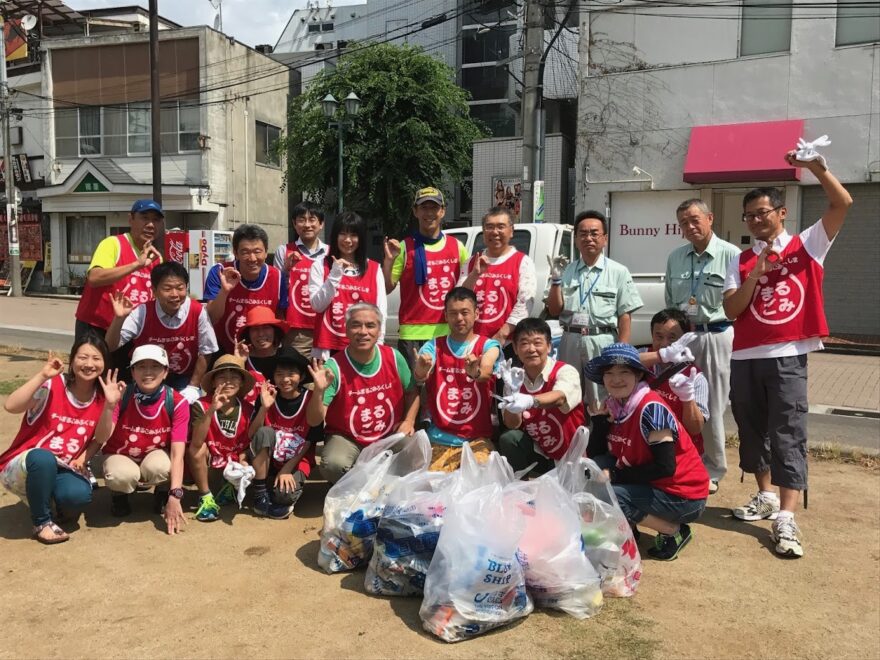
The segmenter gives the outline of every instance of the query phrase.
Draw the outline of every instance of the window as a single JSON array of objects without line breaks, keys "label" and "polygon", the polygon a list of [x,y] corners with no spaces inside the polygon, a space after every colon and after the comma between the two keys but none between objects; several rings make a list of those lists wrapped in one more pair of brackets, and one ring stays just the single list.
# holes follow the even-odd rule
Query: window
[{"label": "window", "polygon": [[321,26],[321,30],[322,32],[326,32],[333,31],[334,29],[334,23],[330,22],[326,22],[328,23],[322,23]]},{"label": "window", "polygon": [[199,148],[198,138],[200,133],[200,109],[198,103],[191,101],[181,101],[179,104],[179,142],[178,147],[180,152],[197,151]]},{"label": "window", "polygon": [[491,137],[511,137],[517,134],[517,115],[514,111],[507,103],[502,104],[483,104],[470,106],[470,113],[471,117],[484,123],[491,133]]},{"label": "window", "polygon": [[55,131],[56,155],[59,158],[75,158],[79,155],[78,142],[78,109],[57,109],[54,114]]},{"label": "window", "polygon": [[320,24],[314,23],[310,23],[307,29],[307,33],[310,34],[318,33],[322,30]]},{"label": "window", "polygon": [[511,36],[516,33],[516,26],[499,26],[485,32],[474,30],[464,31],[462,39],[463,44],[462,59],[464,64],[499,61],[507,58],[510,52],[509,45]]},{"label": "window", "polygon": [[[102,107],[103,123],[103,155],[108,156],[124,156],[129,153],[128,132],[129,128],[128,107]],[[147,150],[149,150],[149,139],[147,139]],[[146,123],[149,125],[149,118]]]},{"label": "window", "polygon": [[101,107],[79,107],[79,155],[83,156],[94,155],[101,155],[102,151],[101,136]]},{"label": "window", "polygon": [[509,76],[505,68],[492,65],[483,67],[465,68],[461,69],[462,81],[462,87],[470,92],[473,100],[506,99],[508,95],[509,83]]},{"label": "window", "polygon": [[490,0],[485,2],[475,3],[470,3],[478,6],[471,11],[467,11],[462,18],[463,25],[494,24],[500,22],[516,20],[517,8],[517,3],[506,0]]},{"label": "window", "polygon": [[127,109],[127,154],[151,154],[151,107],[147,104],[130,104]]},{"label": "window", "polygon": [[775,0],[744,0],[742,8],[742,19],[740,45],[740,54],[744,56],[769,53],[786,52],[790,50],[791,27],[791,18],[792,12],[791,5],[786,5]]},{"label": "window", "polygon": [[257,163],[280,166],[280,162],[278,156],[272,152],[272,148],[275,143],[280,137],[281,130],[274,126],[258,121],[255,121],[255,159]]},{"label": "window", "polygon": [[68,216],[66,220],[67,230],[67,242],[68,262],[89,264],[93,253],[99,242],[106,237],[105,222],[105,216]]},{"label": "window", "polygon": [[880,42],[880,6],[869,7],[863,0],[838,0],[837,7],[836,32],[836,46]]}]

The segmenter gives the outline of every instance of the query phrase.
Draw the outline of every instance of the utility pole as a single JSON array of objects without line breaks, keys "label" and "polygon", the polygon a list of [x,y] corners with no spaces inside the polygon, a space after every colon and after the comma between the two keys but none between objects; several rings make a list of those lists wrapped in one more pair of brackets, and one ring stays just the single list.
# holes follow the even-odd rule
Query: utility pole
[{"label": "utility pole", "polygon": [[4,142],[4,170],[8,240],[9,250],[8,259],[11,283],[11,296],[22,297],[20,258],[20,252],[17,221],[18,215],[17,200],[15,195],[14,174],[14,168],[12,164],[10,133],[10,124],[9,89],[6,60],[5,29],[5,17],[0,16],[0,67],[0,117]]},{"label": "utility pole", "polygon": [[538,0],[526,0],[523,69],[523,92],[521,114],[523,140],[522,155],[522,194],[520,218],[522,222],[532,222],[534,213],[533,196],[533,183],[537,175],[539,150],[538,138],[540,115],[538,111],[541,91],[541,75],[544,40],[544,22],[543,7]]},{"label": "utility pole", "polygon": [[158,58],[158,0],[149,0],[149,47],[151,98],[151,144],[153,191],[153,198],[161,207],[162,201],[161,143],[161,115],[159,81]]}]

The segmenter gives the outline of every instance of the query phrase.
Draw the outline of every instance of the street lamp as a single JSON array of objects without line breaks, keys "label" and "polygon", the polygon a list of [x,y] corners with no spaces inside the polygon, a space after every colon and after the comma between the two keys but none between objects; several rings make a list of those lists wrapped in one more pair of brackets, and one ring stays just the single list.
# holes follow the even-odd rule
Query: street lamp
[{"label": "street lamp", "polygon": [[321,102],[323,114],[328,120],[329,127],[337,128],[338,140],[338,180],[337,184],[338,198],[338,212],[342,212],[343,206],[343,142],[345,129],[354,125],[355,118],[360,111],[361,100],[354,92],[350,92],[343,102],[344,113],[342,118],[334,120],[337,114],[340,105],[333,95],[328,93]]}]

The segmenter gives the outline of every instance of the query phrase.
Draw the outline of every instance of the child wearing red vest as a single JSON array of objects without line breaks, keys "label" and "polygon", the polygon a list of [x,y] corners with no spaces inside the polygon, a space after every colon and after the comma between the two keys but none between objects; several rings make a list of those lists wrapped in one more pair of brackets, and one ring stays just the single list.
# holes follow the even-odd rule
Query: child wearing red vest
[{"label": "child wearing red vest", "polygon": [[245,402],[254,406],[259,398],[261,384],[270,380],[274,370],[276,354],[288,329],[286,322],[276,318],[272,310],[267,307],[257,306],[249,309],[240,336],[241,341],[236,344],[236,354],[245,360],[244,368],[255,378],[255,387],[243,396]]},{"label": "child wearing red vest", "polygon": [[187,451],[191,473],[198,489],[200,498],[196,519],[203,522],[218,520],[221,505],[230,503],[235,499],[231,484],[225,482],[215,500],[210,488],[209,469],[222,471],[230,461],[246,464],[246,454],[249,442],[248,427],[253,407],[244,401],[244,395],[254,389],[254,378],[243,366],[241,357],[225,355],[217,359],[212,370],[205,375],[200,385],[207,395],[193,403],[190,411],[192,436]]},{"label": "child wearing red vest", "polygon": [[87,447],[84,457],[86,463],[101,449],[105,457],[103,466],[105,483],[112,492],[111,514],[123,518],[131,513],[129,496],[141,484],[156,486],[154,494],[154,511],[159,514],[163,507],[169,535],[178,532],[183,519],[181,503],[183,495],[182,484],[189,418],[189,406],[181,395],[163,383],[168,371],[168,359],[165,350],[157,345],[143,345],[134,350],[131,363],[133,383],[128,385],[113,414],[113,429],[103,448],[98,437]]},{"label": "child wearing red vest", "polygon": [[432,460],[429,469],[435,471],[453,471],[460,467],[462,444],[467,441],[479,461],[487,460],[493,449],[490,439],[494,432],[491,416],[494,384],[493,370],[501,350],[499,341],[474,334],[474,327],[478,316],[476,295],[469,288],[455,287],[447,295],[445,301],[445,318],[450,330],[449,336],[429,340],[416,355],[413,375],[416,383],[425,383],[431,422],[427,431],[432,447]]},{"label": "child wearing red vest", "polygon": [[293,347],[283,347],[277,356],[272,383],[262,383],[259,402],[250,424],[250,445],[255,473],[254,486],[254,509],[257,514],[275,519],[285,519],[289,516],[302,493],[305,480],[309,478],[315,465],[315,444],[322,440],[323,425],[312,427],[307,422],[307,404],[313,393],[302,387],[311,381],[307,359]]},{"label": "child wearing red vest", "polygon": [[51,503],[55,502],[57,514],[62,510],[81,509],[91,502],[92,488],[88,478],[86,464],[81,457],[86,446],[94,438],[107,439],[112,423],[112,410],[119,396],[114,373],[109,373],[106,382],[102,376],[109,361],[109,352],[105,343],[96,333],[87,332],[74,343],[70,355],[68,373],[63,373],[63,362],[51,353],[40,371],[8,396],[4,404],[5,411],[14,414],[23,414],[20,429],[7,450],[0,454],[0,484],[28,504],[33,524],[33,537],[44,545],[68,541],[69,535],[52,520]]},{"label": "child wearing red vest", "polygon": [[758,188],[744,195],[743,218],[755,240],[755,245],[730,264],[724,286],[724,311],[734,322],[734,338],[731,359],[731,407],[738,427],[740,442],[740,468],[755,475],[758,492],[748,503],[733,510],[734,517],[748,521],[774,519],[771,535],[777,555],[800,558],[804,553],[799,529],[793,518],[800,492],[807,489],[807,354],[823,348],[821,339],[828,335],[823,296],[824,259],[843,224],[852,199],[810,144],[786,154],[785,159],[792,167],[806,167],[817,178],[829,201],[820,221],[794,236],[783,227],[787,212],[781,192],[774,188]]},{"label": "child wearing red vest", "polygon": [[597,463],[607,469],[622,510],[633,527],[641,525],[660,532],[647,553],[658,560],[673,560],[693,536],[689,523],[695,521],[704,511],[709,488],[708,474],[687,431],[661,396],[649,388],[646,378],[650,372],[642,364],[637,350],[628,344],[616,343],[607,347],[587,364],[584,375],[593,382],[603,384],[609,394],[604,405],[597,414],[608,414],[610,422],[608,441],[609,454],[597,457]]}]

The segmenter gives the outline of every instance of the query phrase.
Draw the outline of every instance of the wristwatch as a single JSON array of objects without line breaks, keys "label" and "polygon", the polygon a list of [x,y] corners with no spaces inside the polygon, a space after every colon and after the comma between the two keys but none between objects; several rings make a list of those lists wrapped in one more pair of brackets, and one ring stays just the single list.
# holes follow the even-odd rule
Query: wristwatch
[{"label": "wristwatch", "polygon": [[177,499],[182,500],[184,493],[184,489],[180,487],[169,490],[169,496]]}]

